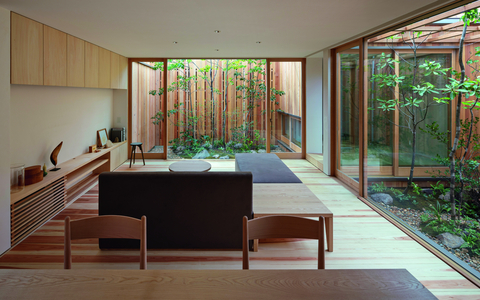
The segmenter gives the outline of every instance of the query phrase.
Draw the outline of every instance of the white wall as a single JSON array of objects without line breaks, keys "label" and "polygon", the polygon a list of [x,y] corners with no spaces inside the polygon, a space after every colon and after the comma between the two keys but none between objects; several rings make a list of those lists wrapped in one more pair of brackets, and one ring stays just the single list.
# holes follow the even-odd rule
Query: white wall
[{"label": "white wall", "polygon": [[323,126],[322,119],[322,58],[306,58],[306,105],[307,109],[306,114],[306,153],[322,153]]},{"label": "white wall", "polygon": [[323,90],[323,154],[323,172],[328,175],[333,175],[333,171],[330,162],[330,137],[331,139],[330,130],[330,115],[331,111],[330,102],[330,84],[331,80],[330,75],[330,67],[331,63],[329,50],[324,50],[323,55],[323,86],[325,87]]},{"label": "white wall", "polygon": [[10,248],[10,158],[10,70],[10,11],[0,7],[0,143],[1,147],[0,162],[0,255]]},{"label": "white wall", "polygon": [[113,122],[113,91],[109,89],[77,88],[17,85],[11,85],[10,146],[10,157],[11,163],[23,163],[27,166],[46,163],[49,169],[52,165],[49,159],[51,152],[63,140],[63,145],[58,158],[59,164],[88,151],[88,146],[96,143],[97,130],[105,128],[109,131]]}]

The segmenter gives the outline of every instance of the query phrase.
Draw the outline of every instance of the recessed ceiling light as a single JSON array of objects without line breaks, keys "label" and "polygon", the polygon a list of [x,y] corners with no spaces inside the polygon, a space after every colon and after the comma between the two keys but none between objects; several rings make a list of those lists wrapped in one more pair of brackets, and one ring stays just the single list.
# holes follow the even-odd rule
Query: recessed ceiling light
[{"label": "recessed ceiling light", "polygon": [[220,33],[220,30],[216,30],[213,32],[217,33]]},{"label": "recessed ceiling light", "polygon": [[174,41],[173,44],[177,44],[179,42]]},{"label": "recessed ceiling light", "polygon": [[259,44],[262,42],[260,41],[255,42],[258,44]]},{"label": "recessed ceiling light", "polygon": [[219,51],[219,49],[215,49],[215,51]]}]

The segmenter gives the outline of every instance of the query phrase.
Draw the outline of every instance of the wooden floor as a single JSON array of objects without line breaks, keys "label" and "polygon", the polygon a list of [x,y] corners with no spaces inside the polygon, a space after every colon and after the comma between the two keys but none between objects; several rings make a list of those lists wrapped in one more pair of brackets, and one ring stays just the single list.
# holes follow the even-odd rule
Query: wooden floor
[{"label": "wooden floor", "polygon": [[[335,180],[325,175],[305,160],[283,160],[291,169],[326,205],[334,214],[334,252],[326,252],[326,269],[379,268],[405,268],[426,286],[438,299],[480,299],[480,290],[455,271],[364,204]],[[98,211],[98,189],[95,187],[25,240],[0,258],[0,268],[63,268],[63,219],[68,215],[75,219],[96,215]],[[293,242],[261,243],[258,252],[251,254],[250,269],[316,269],[317,241],[299,240]],[[148,269],[241,269],[241,251],[148,251]],[[73,268],[137,269],[139,265],[138,251],[99,251],[95,239],[72,244],[73,254]],[[130,170],[127,163],[118,169],[122,171],[168,171],[168,165],[174,161],[148,160],[146,167],[138,161]],[[234,171],[234,160],[211,160],[212,171]]]}]

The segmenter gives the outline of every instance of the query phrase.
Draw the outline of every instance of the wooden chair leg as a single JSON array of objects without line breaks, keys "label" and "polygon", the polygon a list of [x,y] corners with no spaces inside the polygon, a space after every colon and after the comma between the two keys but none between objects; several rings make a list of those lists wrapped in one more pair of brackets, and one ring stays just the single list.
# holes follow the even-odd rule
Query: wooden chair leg
[{"label": "wooden chair leg", "polygon": [[131,151],[130,164],[129,168],[131,168],[132,162],[132,160],[134,156],[133,155],[135,146],[130,146],[132,147]]},{"label": "wooden chair leg", "polygon": [[144,156],[142,146],[141,144],[139,147],[141,151],[142,155],[143,164],[145,165]]},{"label": "wooden chair leg", "polygon": [[333,252],[333,217],[332,217],[325,218],[326,237],[327,239],[327,251],[329,252]]},{"label": "wooden chair leg", "polygon": [[134,151],[133,158],[133,164],[135,164],[136,149],[136,146],[134,146],[134,148],[133,153]]}]

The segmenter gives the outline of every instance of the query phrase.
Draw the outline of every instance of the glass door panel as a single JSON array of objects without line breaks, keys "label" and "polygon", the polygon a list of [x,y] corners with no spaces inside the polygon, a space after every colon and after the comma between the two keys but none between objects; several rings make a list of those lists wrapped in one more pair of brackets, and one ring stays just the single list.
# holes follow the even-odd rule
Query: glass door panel
[{"label": "glass door panel", "polygon": [[336,91],[337,99],[337,156],[336,164],[337,170],[341,173],[357,182],[359,181],[359,110],[360,106],[359,101],[359,93],[360,61],[360,55],[358,47],[354,47],[337,53],[337,87]]}]

